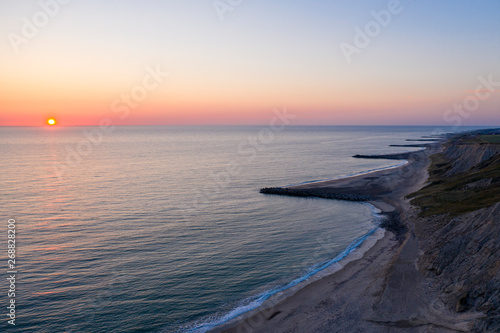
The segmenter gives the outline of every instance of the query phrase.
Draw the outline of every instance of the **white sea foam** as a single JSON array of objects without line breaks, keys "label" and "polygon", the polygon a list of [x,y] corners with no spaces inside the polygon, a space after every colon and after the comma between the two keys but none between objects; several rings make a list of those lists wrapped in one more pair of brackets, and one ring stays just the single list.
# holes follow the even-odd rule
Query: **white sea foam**
[{"label": "white sea foam", "polygon": [[224,324],[259,307],[272,296],[280,300],[289,296],[312,282],[339,271],[343,268],[350,262],[360,259],[371,248],[375,245],[377,241],[383,238],[385,234],[385,229],[378,227],[381,220],[380,210],[374,206],[368,203],[362,203],[369,206],[373,213],[375,227],[363,236],[359,237],[352,242],[339,254],[333,258],[310,268],[307,273],[296,279],[284,286],[275,288],[264,292],[257,296],[244,300],[235,308],[223,316],[212,318],[193,324],[189,327],[184,329],[182,332],[199,333],[205,332],[213,328]]}]

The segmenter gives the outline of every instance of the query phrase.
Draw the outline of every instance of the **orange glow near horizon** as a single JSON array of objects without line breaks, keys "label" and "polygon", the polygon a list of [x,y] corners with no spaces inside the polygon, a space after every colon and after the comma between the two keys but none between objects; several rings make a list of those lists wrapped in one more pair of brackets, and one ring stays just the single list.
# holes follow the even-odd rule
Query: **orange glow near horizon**
[{"label": "orange glow near horizon", "polygon": [[[40,29],[40,37],[9,51],[0,53],[0,126],[43,126],[47,127],[98,126],[104,118],[117,125],[266,125],[273,116],[273,108],[285,108],[295,115],[293,125],[500,125],[500,103],[499,78],[494,70],[499,67],[496,31],[500,29],[500,23],[487,6],[464,5],[458,9],[468,16],[470,10],[484,11],[474,28],[482,37],[476,38],[457,13],[450,13],[444,4],[441,8],[459,35],[467,38],[468,49],[463,51],[464,39],[451,40],[439,14],[429,17],[427,4],[412,4],[415,16],[406,16],[413,24],[393,23],[367,47],[354,55],[350,64],[339,46],[342,41],[352,45],[356,38],[352,27],[365,27],[359,13],[382,10],[368,1],[352,7],[346,2],[301,2],[273,4],[266,2],[227,16],[233,16],[224,29],[212,7],[204,6],[209,12],[193,10],[191,2],[156,2],[149,7],[133,1],[126,2],[120,15],[113,15],[112,7],[99,1],[88,0],[57,19],[58,28]],[[0,7],[10,19],[0,22],[6,36],[31,9],[19,4]],[[476,86],[485,98],[471,111],[459,109],[476,93]],[[90,24],[86,18],[95,16],[97,21]],[[426,29],[416,28],[424,21]]]},{"label": "orange glow near horizon", "polygon": [[47,120],[47,124],[51,126],[55,126],[57,122],[56,121],[54,118],[50,118]]}]

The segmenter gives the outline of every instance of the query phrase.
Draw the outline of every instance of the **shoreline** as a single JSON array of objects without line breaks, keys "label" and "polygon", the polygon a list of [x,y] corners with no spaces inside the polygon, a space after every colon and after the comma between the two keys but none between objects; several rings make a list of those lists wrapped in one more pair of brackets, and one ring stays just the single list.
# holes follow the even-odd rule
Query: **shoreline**
[{"label": "shoreline", "polygon": [[[359,272],[364,268],[363,261],[371,258],[377,256],[380,251],[394,248],[392,237],[385,229],[379,227],[374,230],[375,232],[368,236],[360,246],[339,261],[331,264],[329,266],[303,281],[298,284],[273,294],[260,305],[206,331],[207,333],[232,332],[240,333],[245,332],[260,332],[261,325],[264,321],[272,319],[283,312],[279,309],[288,302],[295,303],[294,297],[301,299],[302,293],[309,293],[311,289],[322,289],[325,283],[330,284],[329,279],[335,278],[339,279],[339,284],[348,281],[350,276]],[[266,330],[265,332],[282,331],[280,330]]]},{"label": "shoreline", "polygon": [[[324,277],[335,273],[342,269],[351,262],[359,259],[374,246],[381,239],[386,236],[386,230],[380,226],[383,216],[382,210],[370,203],[366,202],[359,202],[370,207],[372,216],[374,220],[373,229],[349,243],[337,256],[322,263],[309,267],[310,271],[300,276],[281,287],[268,290],[269,295],[265,296],[265,294],[257,295],[257,299],[252,302],[258,302],[262,297],[266,297],[257,305],[253,306],[249,309],[244,309],[243,312],[233,315],[233,312],[239,309],[250,307],[248,305],[237,307],[222,317],[220,323],[205,323],[201,326],[190,329],[184,332],[215,332],[220,328],[247,317],[256,311],[261,311],[261,307],[267,307],[269,303],[274,304],[285,299],[310,284]],[[203,327],[210,326],[210,328]],[[224,319],[226,317],[230,318]]]},{"label": "shoreline", "polygon": [[[304,319],[304,306],[316,304],[322,298],[326,290],[330,290],[331,295],[337,298],[355,291],[359,285],[374,284],[373,275],[377,275],[383,266],[387,268],[408,242],[408,238],[400,240],[391,232],[379,226],[371,232],[378,233],[376,237],[367,236],[360,245],[339,261],[331,264],[298,284],[272,295],[259,306],[207,331],[210,332],[270,332],[301,331],[292,320],[283,318],[295,317]],[[440,149],[443,141],[439,141],[431,144],[421,150],[408,152],[407,160],[398,165],[365,172],[359,174],[331,179],[285,186],[284,188],[300,191],[313,191],[323,193],[339,193],[351,195],[370,195],[371,200],[363,201],[378,209],[382,215],[406,208],[409,204],[404,197],[424,184],[427,178],[428,157]],[[358,314],[368,313],[370,309],[365,306],[357,310]],[[355,275],[360,280],[360,284],[349,282]],[[359,298],[360,300],[372,297],[363,293]],[[304,299],[309,299],[311,303],[304,303]],[[344,286],[350,284],[349,289]],[[332,289],[332,285],[337,286]]]},{"label": "shoreline", "polygon": [[272,312],[271,309],[277,304],[294,295],[311,284],[331,275],[335,274],[344,269],[349,265],[361,259],[368,253],[381,241],[388,236],[385,229],[377,226],[366,234],[356,239],[352,242],[340,253],[334,258],[322,264],[313,272],[305,274],[287,284],[287,285],[276,290],[271,290],[272,293],[260,304],[235,316],[228,319],[221,323],[215,325],[208,330],[204,331],[202,326],[188,331],[189,332],[216,332],[226,332],[225,329],[235,326],[240,322],[253,317],[262,313]]},{"label": "shoreline", "polygon": [[409,163],[408,161],[404,159],[400,159],[402,162],[400,164],[374,169],[358,173],[342,176],[331,178],[319,180],[315,180],[303,182],[302,183],[292,184],[279,187],[282,188],[287,188],[299,186],[312,184],[341,179],[345,179],[349,178],[356,177],[373,173],[380,171],[394,169],[405,165]]}]

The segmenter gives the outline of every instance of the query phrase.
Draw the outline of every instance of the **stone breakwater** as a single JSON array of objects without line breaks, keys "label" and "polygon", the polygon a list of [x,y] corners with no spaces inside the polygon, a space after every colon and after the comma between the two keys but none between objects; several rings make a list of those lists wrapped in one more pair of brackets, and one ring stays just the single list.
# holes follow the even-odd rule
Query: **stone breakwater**
[{"label": "stone breakwater", "polygon": [[312,190],[302,190],[286,188],[277,187],[261,188],[259,193],[267,194],[284,195],[288,196],[307,197],[316,197],[320,198],[340,200],[351,201],[368,201],[373,199],[371,195],[352,194],[330,193],[321,192]]},{"label": "stone breakwater", "polygon": [[391,154],[377,155],[362,155],[358,154],[353,156],[353,158],[373,159],[384,159],[399,160],[408,159],[412,153],[408,152],[406,153]]}]

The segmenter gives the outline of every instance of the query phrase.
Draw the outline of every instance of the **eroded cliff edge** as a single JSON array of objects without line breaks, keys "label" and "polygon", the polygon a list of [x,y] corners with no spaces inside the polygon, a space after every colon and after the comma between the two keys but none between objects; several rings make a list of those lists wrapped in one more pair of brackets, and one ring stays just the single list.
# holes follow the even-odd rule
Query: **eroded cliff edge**
[{"label": "eroded cliff edge", "polygon": [[473,332],[500,332],[500,145],[498,141],[500,131],[489,131],[466,134],[451,138],[444,146],[442,152],[432,156],[428,184],[410,196],[412,204],[418,208],[418,216],[414,221],[414,231],[420,243],[420,255],[418,261],[418,266],[424,276],[431,280],[441,299],[450,311],[466,314],[483,313],[484,315],[474,321]]},{"label": "eroded cliff edge", "polygon": [[[350,200],[371,197],[369,201],[386,215],[385,236],[376,242],[362,257],[347,264],[340,270],[310,283],[284,298],[270,298],[257,308],[209,332],[248,332],[271,333],[288,332],[382,332],[393,333],[493,332],[500,331],[499,314],[499,264],[498,255],[500,222],[498,218],[500,209],[499,176],[500,131],[482,131],[456,136],[427,145],[426,149],[406,154],[408,163],[400,167],[352,177],[305,184],[284,188],[266,188],[261,193]],[[380,156],[364,155],[357,158],[380,158]],[[384,157],[401,158],[393,155]]]}]

